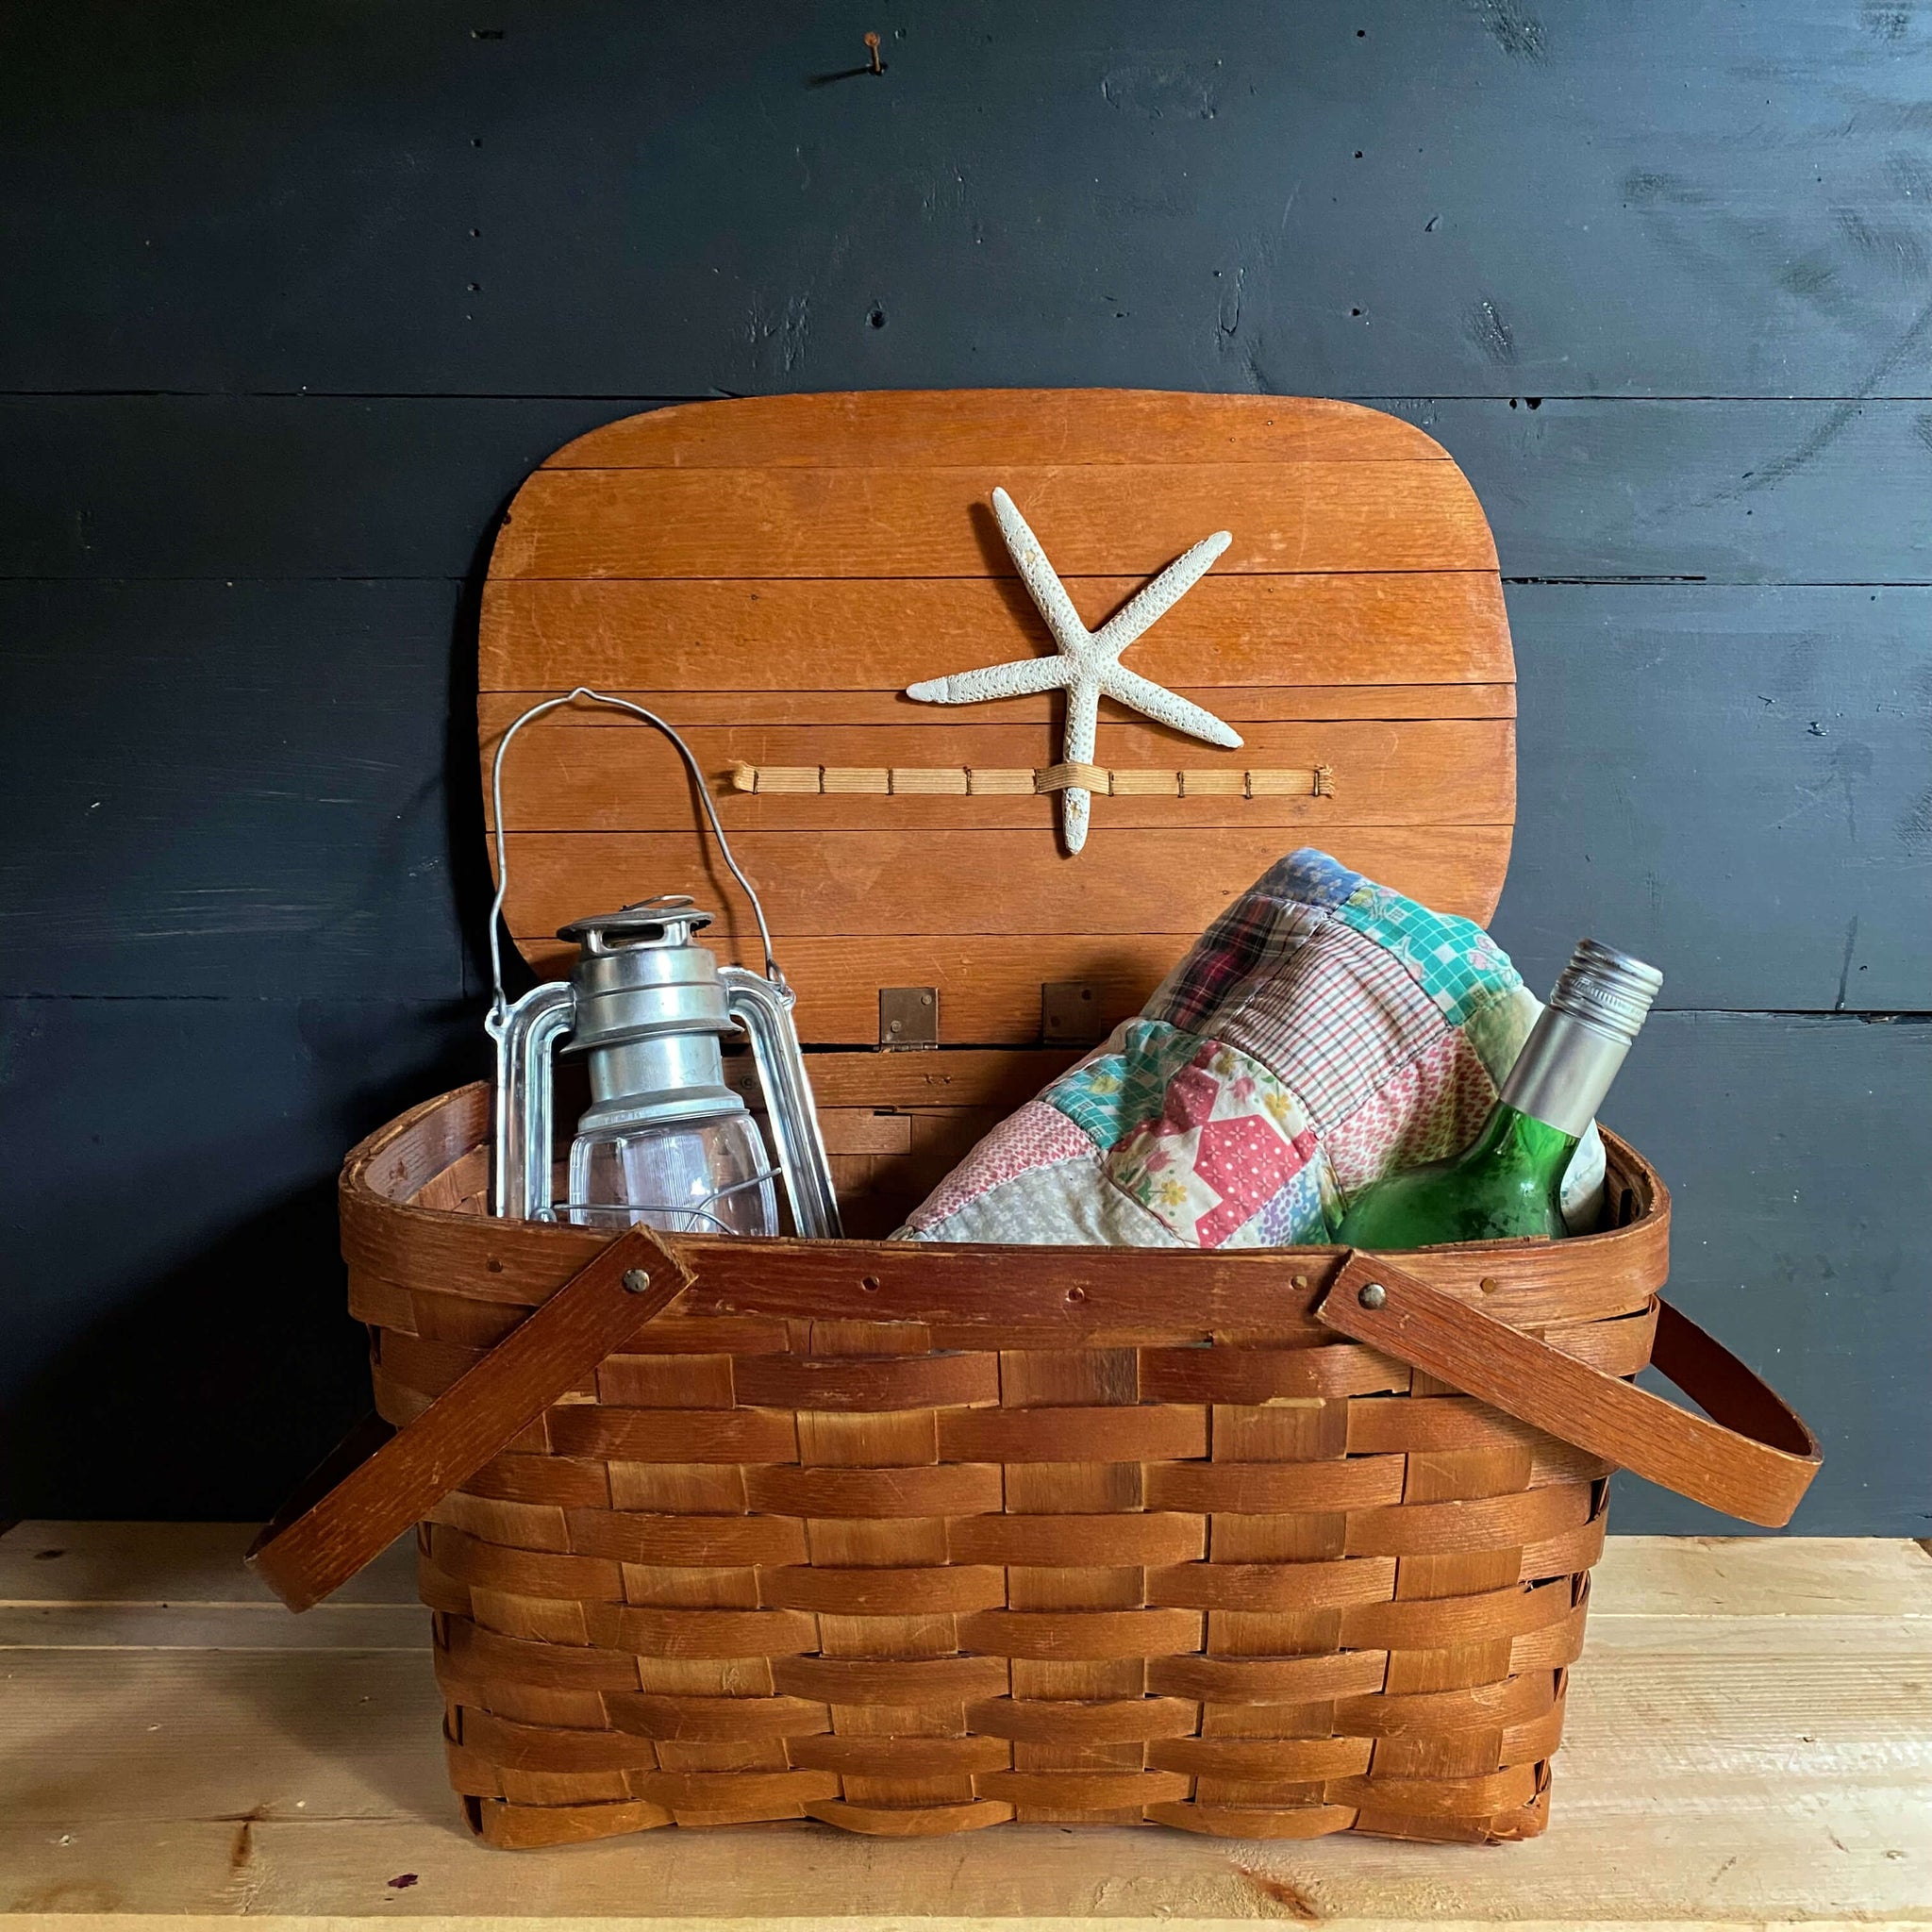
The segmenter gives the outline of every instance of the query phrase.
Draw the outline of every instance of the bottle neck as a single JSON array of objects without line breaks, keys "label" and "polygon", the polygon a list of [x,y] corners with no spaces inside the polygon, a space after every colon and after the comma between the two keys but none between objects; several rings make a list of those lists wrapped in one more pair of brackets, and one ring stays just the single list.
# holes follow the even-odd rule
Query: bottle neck
[{"label": "bottle neck", "polygon": [[1457,1166],[1487,1165],[1501,1161],[1512,1167],[1527,1166],[1541,1174],[1552,1188],[1559,1185],[1580,1137],[1550,1125],[1500,1100],[1494,1106],[1476,1141],[1459,1158]]},{"label": "bottle neck", "polygon": [[1568,1137],[1573,1142],[1583,1135],[1601,1106],[1627,1052],[1628,1043],[1551,1007],[1542,1012],[1504,1084],[1499,1098],[1499,1110],[1507,1108]]}]

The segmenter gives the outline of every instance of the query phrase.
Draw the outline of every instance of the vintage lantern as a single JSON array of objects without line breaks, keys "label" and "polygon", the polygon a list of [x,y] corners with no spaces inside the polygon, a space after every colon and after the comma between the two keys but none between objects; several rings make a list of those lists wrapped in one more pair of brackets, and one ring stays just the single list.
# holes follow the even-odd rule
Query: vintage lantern
[{"label": "vintage lantern", "polygon": [[[643,708],[581,688],[525,711],[499,741],[492,778],[499,884],[490,929],[494,997],[487,1026],[496,1045],[491,1208],[500,1216],[615,1226],[640,1222],[669,1231],[765,1235],[780,1232],[772,1170],[757,1124],[742,1098],[725,1081],[721,1042],[741,1030],[748,1035],[793,1226],[801,1237],[840,1236],[839,1211],[791,1011],[794,996],[773,958],[762,906],[733,858],[694,757],[672,728]],[[568,981],[542,983],[511,1005],[501,989],[500,919],[508,880],[501,780],[504,756],[518,729],[538,716],[580,698],[626,711],[658,727],[675,744],[695,782],[728,867],[751,899],[767,956],[764,974],[723,963],[695,937],[714,917],[682,894],[661,895],[565,925],[558,935],[581,948]],[[553,1199],[554,1053],[560,1047],[586,1059],[592,1099],[570,1149],[566,1200]]]}]

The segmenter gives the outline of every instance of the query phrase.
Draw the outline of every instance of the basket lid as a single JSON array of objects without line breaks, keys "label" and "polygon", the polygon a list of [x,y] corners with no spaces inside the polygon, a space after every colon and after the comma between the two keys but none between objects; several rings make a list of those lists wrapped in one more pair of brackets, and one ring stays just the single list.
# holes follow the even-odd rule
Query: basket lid
[{"label": "basket lid", "polygon": [[[485,774],[501,731],[527,705],[582,683],[641,702],[691,741],[742,865],[761,893],[809,1042],[877,1045],[882,989],[935,989],[940,1044],[1022,1044],[1055,1039],[1055,989],[1095,1032],[1138,1005],[1213,916],[1284,852],[1307,843],[1440,908],[1487,920],[1503,884],[1514,815],[1513,665],[1493,543],[1474,491],[1443,449],[1407,422],[1365,408],[1319,400],[1101,391],[970,391],[806,395],[687,404],[628,418],[571,442],[525,480],[505,519],[491,562],[480,627],[479,723]],[[572,706],[526,729],[505,765],[511,937],[540,972],[561,972],[572,951],[552,936],[593,908],[655,892],[694,892],[722,909],[717,931],[741,958],[758,958],[750,908],[708,837],[689,780],[668,742],[618,713]],[[1057,797],[1012,786],[1063,758],[1059,691],[958,707],[910,701],[908,684],[1054,650],[993,520],[993,488],[1010,492],[1087,625],[1095,626],[1189,547],[1222,528],[1233,541],[1207,575],[1128,649],[1124,665],[1224,718],[1245,743],[1224,751],[1103,700],[1093,763],[1117,773],[1117,795],[1095,795],[1085,850],[1067,855]]]}]

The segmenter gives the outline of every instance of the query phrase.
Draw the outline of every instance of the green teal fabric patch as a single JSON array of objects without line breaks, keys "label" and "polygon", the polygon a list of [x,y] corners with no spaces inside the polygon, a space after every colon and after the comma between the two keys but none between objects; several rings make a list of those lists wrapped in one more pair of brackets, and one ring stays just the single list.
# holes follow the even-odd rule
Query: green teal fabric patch
[{"label": "green teal fabric patch", "polygon": [[1364,880],[1332,916],[1391,952],[1435,1002],[1452,1026],[1461,1026],[1474,1011],[1496,1000],[1508,998],[1522,983],[1512,964],[1483,928],[1462,917],[1437,913],[1384,887]]},{"label": "green teal fabric patch", "polygon": [[1100,1056],[1064,1074],[1039,1096],[1077,1124],[1103,1151],[1112,1148],[1129,1132],[1160,1114],[1168,1083],[1200,1048],[1200,1037],[1164,1023],[1135,1019],[1122,1027],[1120,1049]]}]

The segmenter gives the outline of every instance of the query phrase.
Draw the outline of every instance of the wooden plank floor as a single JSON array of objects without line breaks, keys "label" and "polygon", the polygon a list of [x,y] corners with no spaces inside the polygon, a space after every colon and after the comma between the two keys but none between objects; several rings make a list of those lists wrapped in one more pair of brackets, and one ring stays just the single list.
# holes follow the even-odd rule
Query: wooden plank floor
[{"label": "wooden plank floor", "polygon": [[239,1526],[27,1524],[0,1538],[0,1916],[77,1932],[92,1923],[157,1915],[169,1924],[434,1921],[489,1928],[628,1919],[656,1926],[809,1928],[861,1917],[932,1932],[1077,1921],[1083,1928],[1274,1919],[1370,1925],[1876,1926],[1932,1924],[1932,1558],[1914,1543],[1869,1541],[1612,1539],[1597,1575],[1589,1649],[1575,1671],[1549,1834],[1531,1844],[1483,1850],[1334,1839],[1305,1844],[1237,1844],[1164,1832],[1005,1829],[942,1841],[861,1840],[811,1825],[666,1832],[542,1855],[491,1853],[468,1839],[444,1782],[425,1627],[400,1549],[305,1619],[286,1615],[237,1566],[249,1531]]}]

